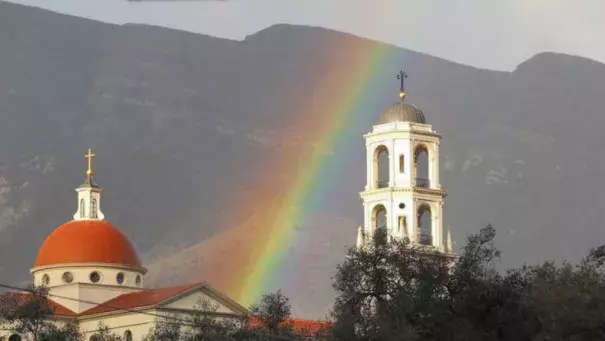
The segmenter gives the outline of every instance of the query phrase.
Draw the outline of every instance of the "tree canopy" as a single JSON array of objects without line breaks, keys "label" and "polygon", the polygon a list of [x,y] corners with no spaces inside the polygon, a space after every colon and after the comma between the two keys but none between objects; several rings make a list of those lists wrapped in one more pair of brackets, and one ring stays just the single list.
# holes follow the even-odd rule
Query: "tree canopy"
[{"label": "tree canopy", "polygon": [[602,269],[605,258],[605,247],[594,249],[578,266],[565,263],[559,266],[552,262],[510,270],[502,274],[495,271],[494,264],[501,255],[494,245],[495,231],[491,225],[469,237],[456,263],[450,256],[404,240],[395,240],[388,244],[383,243],[387,230],[379,229],[363,249],[349,248],[346,259],[338,268],[334,282],[334,288],[337,294],[333,311],[333,326],[330,337],[334,340],[522,340],[590,340],[605,339],[605,279]]}]

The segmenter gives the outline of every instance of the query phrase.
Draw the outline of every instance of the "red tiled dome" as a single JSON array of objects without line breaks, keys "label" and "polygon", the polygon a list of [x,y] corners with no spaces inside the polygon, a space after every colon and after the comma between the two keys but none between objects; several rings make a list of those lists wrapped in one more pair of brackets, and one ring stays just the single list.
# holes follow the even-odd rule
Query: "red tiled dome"
[{"label": "red tiled dome", "polygon": [[62,264],[85,263],[99,263],[112,264],[138,268],[142,268],[141,263],[133,246],[128,239],[125,234],[108,222],[103,220],[79,220],[69,222],[59,227],[49,235],[38,252],[35,267],[48,266]]}]

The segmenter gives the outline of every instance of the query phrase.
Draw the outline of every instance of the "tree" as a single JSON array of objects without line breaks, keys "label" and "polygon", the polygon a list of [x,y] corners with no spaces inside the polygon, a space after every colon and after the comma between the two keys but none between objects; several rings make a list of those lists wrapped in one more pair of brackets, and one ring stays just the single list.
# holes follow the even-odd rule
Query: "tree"
[{"label": "tree", "polygon": [[592,340],[605,339],[605,322],[603,318],[605,314],[605,276],[602,268],[605,255],[603,251],[605,247],[602,246],[589,252],[588,256],[581,261],[579,265],[574,266],[566,262],[559,266],[552,262],[546,262],[537,266],[525,266],[518,271],[528,284],[527,297],[528,304],[539,322],[540,329],[536,336],[536,340]]},{"label": "tree", "polygon": [[592,340],[605,339],[605,274],[603,270],[605,263],[605,246],[594,249],[576,266],[564,262],[561,266],[549,261],[537,266],[524,266],[501,273],[495,271],[494,265],[501,253],[494,247],[495,230],[490,225],[470,237],[454,267],[448,270],[448,260],[436,253],[411,243],[397,240],[388,245],[383,243],[386,231],[379,230],[373,242],[362,249],[350,249],[346,261],[338,267],[334,285],[337,295],[333,311],[334,322],[330,336],[336,340],[433,340],[470,341],[515,340],[527,341]]},{"label": "tree", "polygon": [[330,335],[337,340],[467,340],[480,339],[485,335],[478,330],[477,321],[469,317],[481,311],[484,317],[489,316],[487,307],[493,307],[494,301],[484,300],[471,305],[469,297],[482,297],[482,293],[504,289],[506,280],[497,285],[497,278],[489,270],[500,254],[493,245],[494,229],[488,226],[475,235],[470,236],[461,256],[451,270],[451,258],[430,248],[412,243],[407,239],[383,243],[388,232],[383,227],[376,230],[372,240],[361,249],[349,248],[346,261],[338,267],[333,286],[337,294],[333,311],[334,323]]},{"label": "tree", "polygon": [[276,291],[278,292],[265,294],[261,298],[260,303],[253,305],[250,309],[251,314],[257,319],[259,323],[255,328],[257,331],[273,335],[285,335],[292,334],[291,313],[291,308],[288,297],[285,296],[281,290]]},{"label": "tree", "polygon": [[181,339],[181,335],[182,331],[181,324],[176,320],[177,316],[169,316],[165,318],[162,318],[150,329],[148,333],[143,339],[145,341],[176,341]]},{"label": "tree", "polygon": [[42,338],[43,341],[79,341],[83,340],[83,335],[80,333],[79,328],[74,322],[68,322],[56,327],[49,328],[49,330],[45,332]]},{"label": "tree", "polygon": [[171,316],[166,316],[160,319],[144,338],[145,341],[173,341],[177,340],[194,341],[238,341],[245,323],[241,318],[237,318],[220,316],[218,312],[218,305],[214,304],[207,300],[201,299],[197,303],[192,312],[187,317]]},{"label": "tree", "polygon": [[111,331],[108,326],[106,326],[103,322],[99,322],[97,329],[97,331],[91,336],[91,340],[96,341],[121,341],[122,339],[120,336],[112,332]]},{"label": "tree", "polygon": [[239,332],[244,322],[236,318],[226,317],[217,317],[218,305],[212,304],[209,300],[201,299],[197,304],[193,312],[187,320],[188,327],[183,339],[190,341],[228,341],[233,340],[235,334]]},{"label": "tree", "polygon": [[0,296],[0,324],[16,333],[34,341],[57,340],[81,340],[82,336],[79,331],[77,326],[70,321],[64,322],[53,321],[54,306],[48,298],[48,290],[43,287],[32,287],[25,293],[7,293]]}]

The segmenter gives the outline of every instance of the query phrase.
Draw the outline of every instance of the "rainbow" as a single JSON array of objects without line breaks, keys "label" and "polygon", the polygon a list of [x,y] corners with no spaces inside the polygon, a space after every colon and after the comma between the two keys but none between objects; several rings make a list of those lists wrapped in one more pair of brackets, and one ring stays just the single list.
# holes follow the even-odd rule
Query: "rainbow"
[{"label": "rainbow", "polygon": [[[344,162],[338,154],[331,154],[325,150],[342,150],[353,137],[360,140],[361,136],[350,136],[354,126],[365,126],[369,130],[376,116],[373,112],[367,113],[375,107],[367,105],[383,91],[391,92],[395,101],[398,88],[395,77],[397,69],[391,69],[392,65],[402,65],[403,60],[396,61],[393,47],[383,44],[359,44],[359,40],[346,38],[344,42],[327,42],[329,49],[341,49],[348,52],[348,60],[328,60],[326,65],[331,65],[329,72],[321,79],[307,80],[315,93],[320,95],[300,105],[300,114],[292,116],[298,120],[291,122],[285,122],[284,126],[312,126],[313,134],[304,137],[310,141],[318,141],[323,148],[310,148],[301,152],[277,155],[263,163],[272,167],[264,172],[270,178],[259,184],[259,188],[273,188],[273,193],[257,198],[263,204],[255,209],[257,215],[249,219],[249,224],[233,221],[227,224],[240,231],[255,231],[246,233],[247,239],[228,263],[232,263],[230,281],[221,281],[227,293],[247,307],[257,301],[261,295],[271,287],[284,287],[288,277],[297,277],[285,263],[285,253],[294,242],[302,242],[295,237],[296,232],[293,227],[301,223],[308,214],[321,206],[327,190],[339,171],[339,166]],[[294,177],[275,181],[284,169]],[[393,82],[380,84],[387,74],[392,74]],[[364,184],[358,184],[360,189]]]}]

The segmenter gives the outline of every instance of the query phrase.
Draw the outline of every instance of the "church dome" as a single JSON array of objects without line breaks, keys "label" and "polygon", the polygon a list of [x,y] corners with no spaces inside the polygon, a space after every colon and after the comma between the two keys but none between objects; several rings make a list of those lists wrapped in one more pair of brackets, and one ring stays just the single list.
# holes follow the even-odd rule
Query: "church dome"
[{"label": "church dome", "polygon": [[58,265],[63,264],[86,263],[107,264],[137,268],[143,268],[134,247],[124,233],[105,220],[73,220],[59,227],[49,235],[38,252],[35,267]]},{"label": "church dome", "polygon": [[380,121],[380,124],[384,124],[396,122],[410,122],[417,123],[426,124],[426,119],[423,113],[420,109],[413,105],[401,101],[394,104],[387,109],[383,114]]}]

